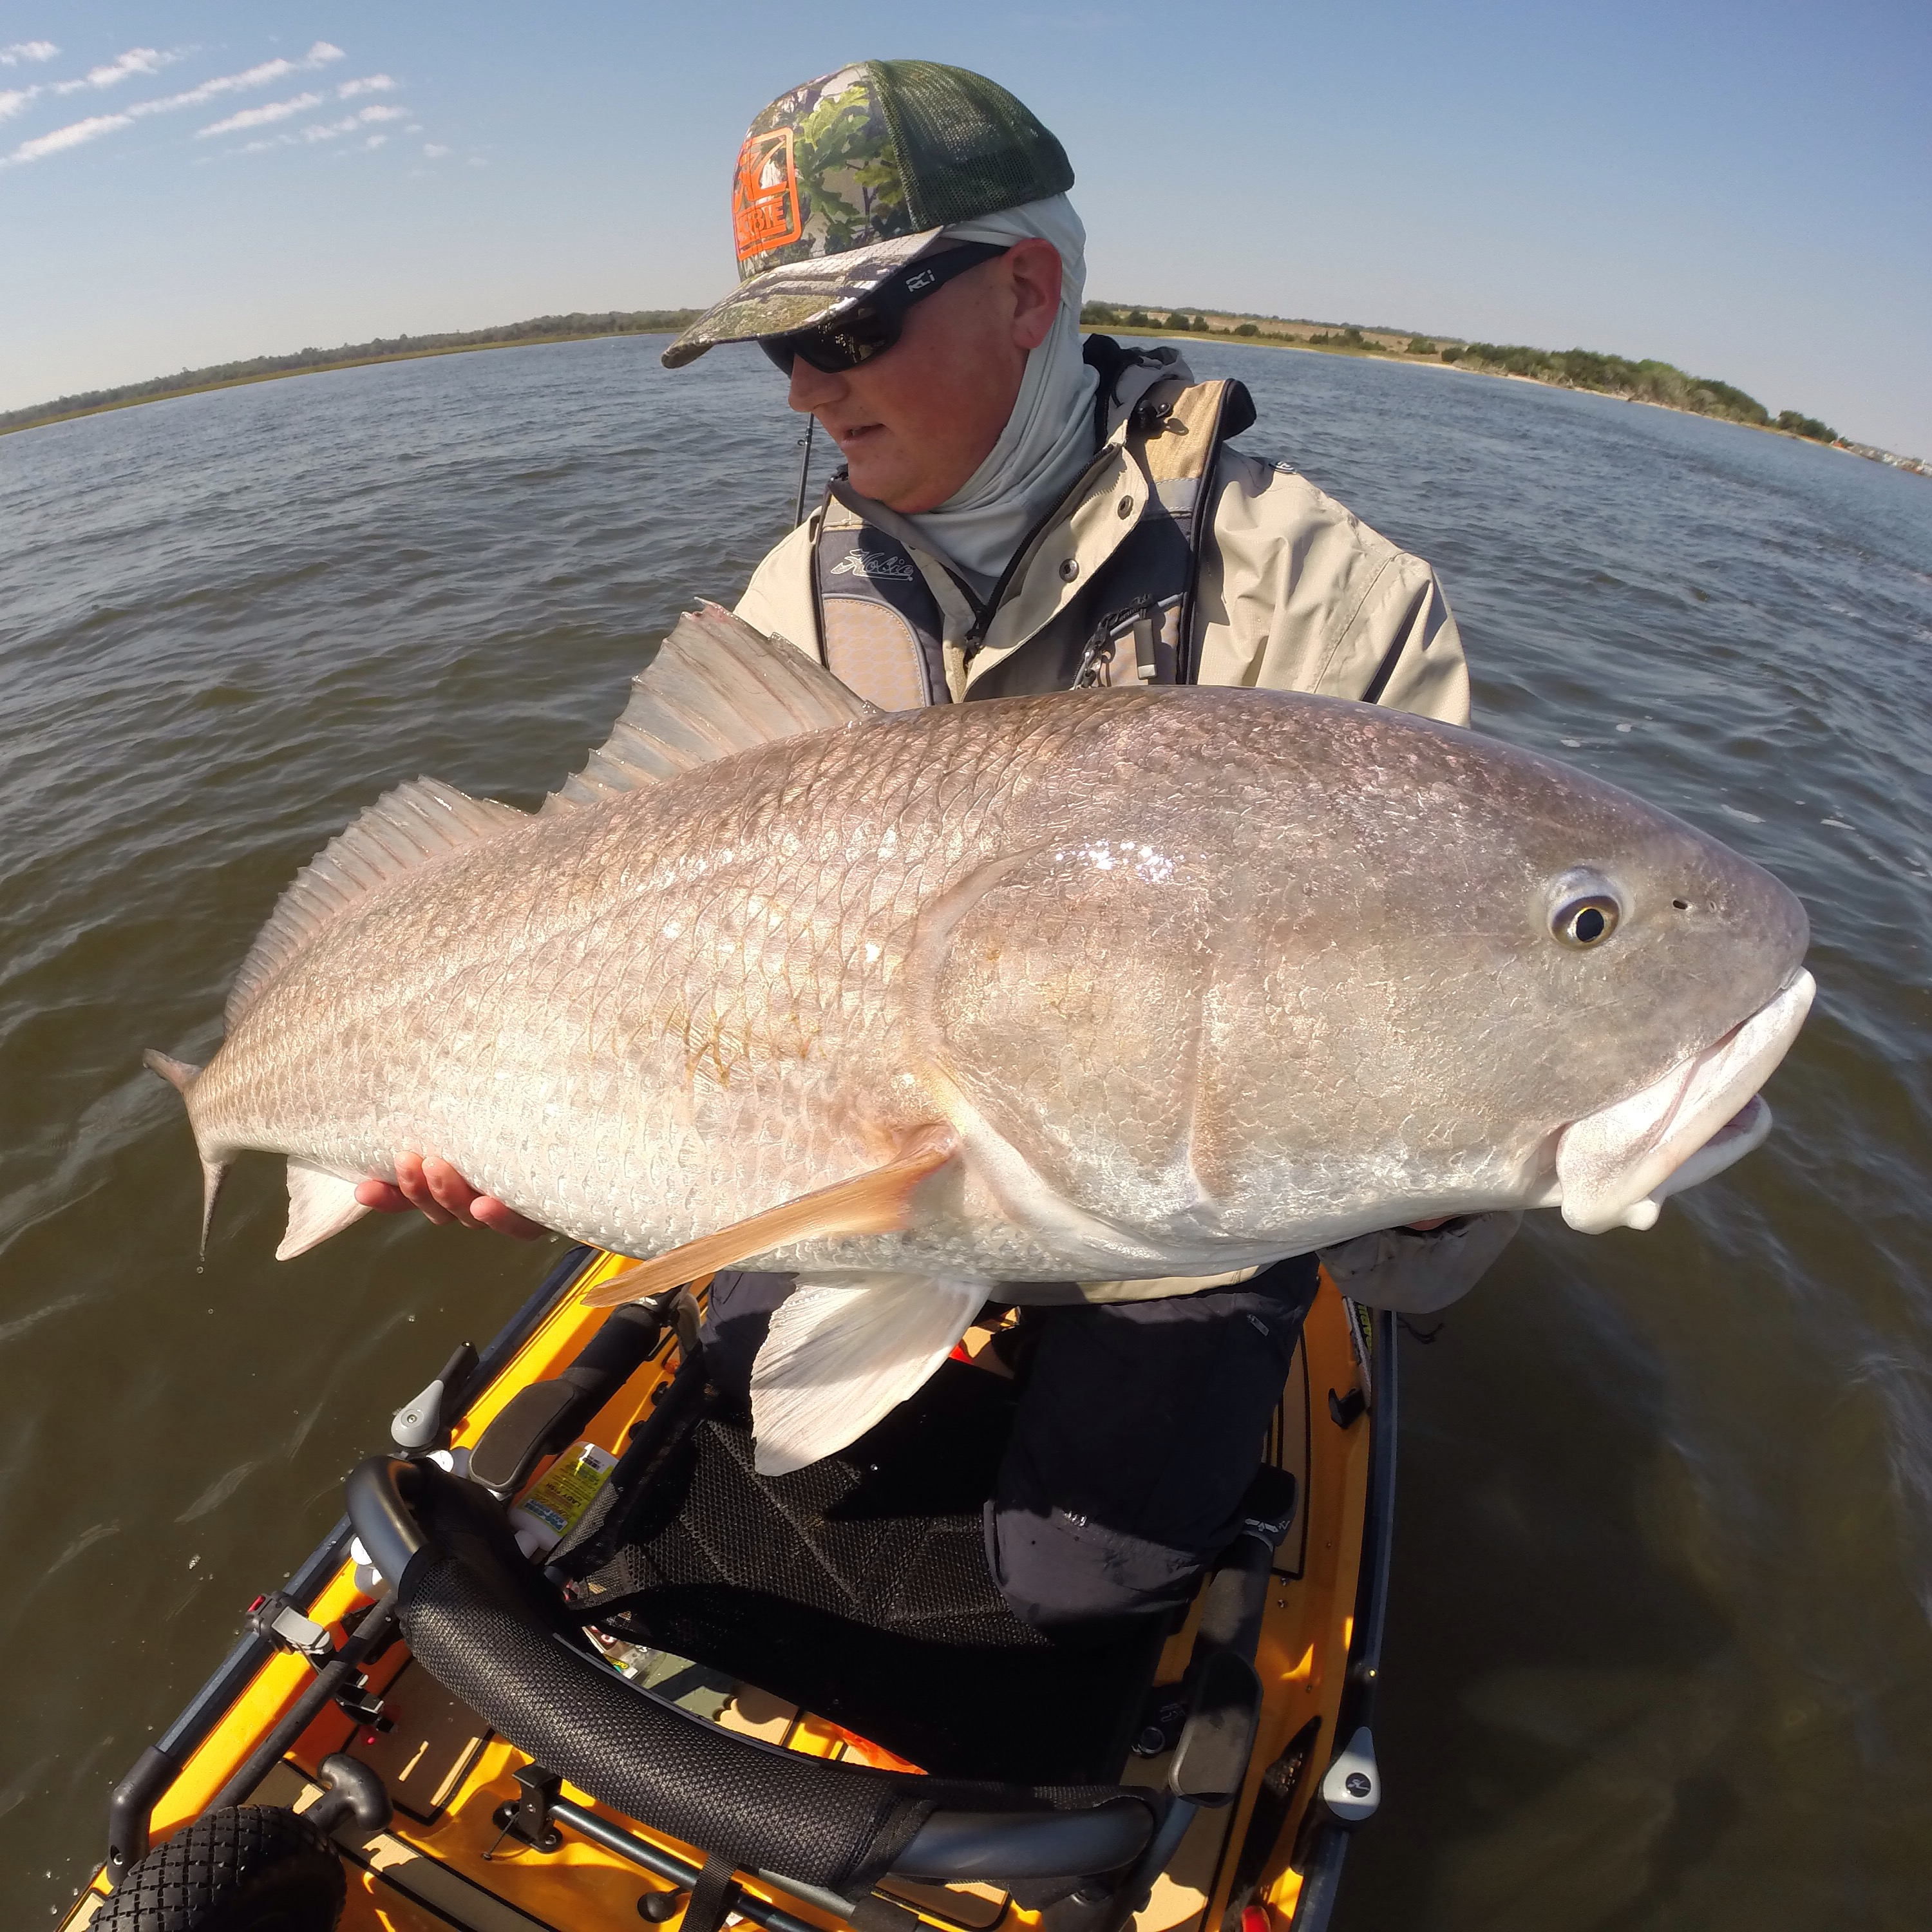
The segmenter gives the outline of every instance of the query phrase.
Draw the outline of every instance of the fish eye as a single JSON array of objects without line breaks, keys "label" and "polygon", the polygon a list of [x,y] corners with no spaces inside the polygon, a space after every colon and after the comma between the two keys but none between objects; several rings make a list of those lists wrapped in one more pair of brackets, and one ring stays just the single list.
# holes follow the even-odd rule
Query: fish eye
[{"label": "fish eye", "polygon": [[1616,899],[1605,894],[1590,894],[1566,898],[1556,909],[1552,917],[1552,928],[1556,937],[1562,943],[1582,949],[1598,945],[1612,934],[1620,920],[1620,908]]}]

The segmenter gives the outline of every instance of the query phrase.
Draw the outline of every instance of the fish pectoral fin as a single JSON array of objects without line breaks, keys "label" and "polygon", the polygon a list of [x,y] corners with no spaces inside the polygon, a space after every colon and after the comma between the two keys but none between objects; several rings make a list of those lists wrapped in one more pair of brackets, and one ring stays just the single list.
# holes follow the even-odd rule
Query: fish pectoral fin
[{"label": "fish pectoral fin", "polygon": [[950,1162],[959,1152],[960,1138],[949,1124],[930,1122],[908,1133],[892,1161],[844,1181],[812,1192],[643,1262],[583,1295],[581,1306],[606,1306],[633,1301],[780,1247],[829,1236],[896,1232],[909,1225],[913,1196],[920,1184]]},{"label": "fish pectoral fin", "polygon": [[988,1294],[986,1281],[893,1274],[800,1279],[795,1292],[778,1307],[754,1365],[751,1383],[756,1472],[764,1476],[787,1474],[846,1447],[922,1386],[956,1345]]},{"label": "fish pectoral fin", "polygon": [[356,1200],[356,1183],[291,1157],[286,1167],[290,1208],[286,1230],[275,1255],[278,1260],[290,1259],[310,1250],[372,1210]]}]

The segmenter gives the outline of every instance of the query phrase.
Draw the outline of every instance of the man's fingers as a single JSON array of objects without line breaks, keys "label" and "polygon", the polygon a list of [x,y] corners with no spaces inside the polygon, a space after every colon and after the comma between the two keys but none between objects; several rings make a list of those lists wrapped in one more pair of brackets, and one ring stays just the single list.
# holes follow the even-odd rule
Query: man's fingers
[{"label": "man's fingers", "polygon": [[424,1181],[433,1201],[455,1220],[470,1227],[478,1226],[473,1206],[478,1197],[477,1192],[451,1163],[438,1157],[430,1157],[422,1162]]},{"label": "man's fingers", "polygon": [[439,1202],[430,1189],[422,1157],[412,1153],[398,1154],[396,1160],[398,1187],[407,1202],[437,1225],[446,1224],[457,1217]]},{"label": "man's fingers", "polygon": [[486,1228],[525,1241],[538,1239],[549,1232],[492,1196],[478,1192],[452,1163],[437,1156],[424,1159],[412,1152],[396,1156],[397,1184],[393,1186],[373,1179],[358,1184],[356,1197],[364,1205],[383,1212],[400,1212],[415,1208],[437,1225],[456,1222],[468,1226]]},{"label": "man's fingers", "polygon": [[478,1195],[475,1200],[473,1211],[477,1225],[524,1241],[538,1240],[548,1232],[544,1227],[523,1216],[498,1198],[488,1195]]}]

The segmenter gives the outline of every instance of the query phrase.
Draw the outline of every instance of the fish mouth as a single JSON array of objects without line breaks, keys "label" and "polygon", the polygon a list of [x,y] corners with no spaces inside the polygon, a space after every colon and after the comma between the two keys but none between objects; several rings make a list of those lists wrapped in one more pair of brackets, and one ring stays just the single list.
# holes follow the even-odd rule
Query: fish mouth
[{"label": "fish mouth", "polygon": [[1618,1226],[1646,1229],[1654,1223],[1663,1198],[1723,1171],[1762,1142],[1770,1130],[1772,1115],[1756,1092],[1784,1057],[1801,1028],[1816,992],[1813,976],[1802,969],[1766,1004],[1710,1047],[1678,1064],[1653,1084],[1561,1130],[1556,1154],[1557,1185],[1546,1204],[1558,1204],[1569,1226],[1592,1234]]}]

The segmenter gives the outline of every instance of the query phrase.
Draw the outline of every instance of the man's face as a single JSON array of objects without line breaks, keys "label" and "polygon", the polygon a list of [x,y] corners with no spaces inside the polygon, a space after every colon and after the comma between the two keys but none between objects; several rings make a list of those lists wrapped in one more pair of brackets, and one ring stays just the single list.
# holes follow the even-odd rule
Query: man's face
[{"label": "man's face", "polygon": [[1047,338],[1059,303],[1061,263],[1048,242],[1030,238],[952,280],[907,311],[900,339],[890,349],[850,371],[828,375],[797,358],[790,381],[790,407],[814,416],[844,455],[854,490],[904,514],[934,509],[957,491],[989,453],[1011,415],[1029,352]]}]

